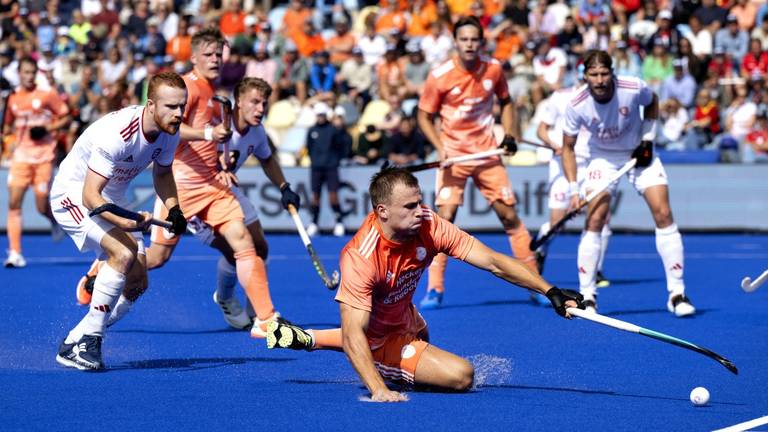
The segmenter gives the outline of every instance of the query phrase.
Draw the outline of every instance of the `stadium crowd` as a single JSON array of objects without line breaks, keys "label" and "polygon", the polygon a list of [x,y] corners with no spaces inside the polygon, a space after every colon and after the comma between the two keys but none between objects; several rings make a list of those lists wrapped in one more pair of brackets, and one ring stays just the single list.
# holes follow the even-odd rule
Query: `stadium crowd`
[{"label": "stadium crowd", "polygon": [[[333,125],[350,130],[353,145],[344,148],[343,163],[379,164],[386,158],[399,165],[436,158],[434,151],[419,131],[415,119],[418,98],[429,71],[452,56],[451,24],[461,15],[476,15],[485,27],[485,51],[503,64],[525,139],[535,137],[536,115],[554,90],[578,84],[580,55],[591,48],[605,50],[613,56],[616,74],[643,77],[661,97],[659,148],[714,155],[712,161],[753,163],[768,159],[768,2],[752,0],[649,1],[631,0],[441,0],[385,1],[357,0],[291,0],[287,3],[249,0],[51,0],[0,0],[0,85],[4,96],[19,85],[18,60],[27,55],[38,61],[37,83],[38,89],[55,88],[68,106],[74,120],[57,134],[61,158],[85,127],[106,113],[128,105],[145,103],[148,78],[161,70],[189,71],[191,34],[205,26],[217,25],[228,40],[218,89],[228,96],[242,77],[261,77],[275,88],[265,126],[284,166],[308,166],[307,135],[323,110]],[[5,124],[0,159],[6,167],[15,138],[12,128]],[[523,151],[511,163],[537,163]]]}]

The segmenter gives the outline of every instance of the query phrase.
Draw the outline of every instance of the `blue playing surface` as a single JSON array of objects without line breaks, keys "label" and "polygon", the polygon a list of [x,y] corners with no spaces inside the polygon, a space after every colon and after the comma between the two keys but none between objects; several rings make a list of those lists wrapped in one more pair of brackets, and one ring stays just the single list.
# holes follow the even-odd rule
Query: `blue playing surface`
[{"label": "blue playing surface", "polygon": [[[408,403],[389,405],[364,403],[367,392],[341,353],[267,350],[264,342],[227,327],[211,297],[215,284],[215,253],[186,237],[167,266],[150,273],[150,289],[127,317],[109,330],[104,343],[105,373],[88,373],[60,367],[54,359],[59,342],[87,311],[75,303],[74,286],[93,256],[79,253],[68,239],[56,245],[43,235],[23,238],[28,265],[25,269],[0,269],[3,300],[0,305],[0,430],[259,430],[269,426],[277,430],[458,430],[711,430],[768,415],[768,284],[750,295],[739,289],[743,276],[757,277],[768,265],[768,235],[685,235],[687,291],[700,313],[692,319],[677,319],[667,312],[664,272],[651,235],[614,235],[603,271],[613,284],[599,292],[600,313],[692,341],[730,358],[741,371],[737,377],[711,359],[677,347],[582,320],[565,321],[548,308],[532,305],[526,292],[460,262],[449,262],[444,309],[424,312],[435,345],[471,359],[476,367],[476,388],[468,394],[410,393]],[[338,308],[318,278],[297,235],[270,235],[269,275],[274,303],[284,316],[297,323],[320,329],[339,325]],[[576,287],[575,255],[578,237],[563,235],[553,243],[544,276],[561,287]],[[337,266],[336,256],[346,240],[324,237],[313,242],[330,270]],[[695,408],[687,397],[696,386],[708,387],[712,397],[708,406]],[[505,236],[485,233],[478,238],[497,250],[509,252]],[[424,295],[424,279],[415,297],[416,302]]]}]

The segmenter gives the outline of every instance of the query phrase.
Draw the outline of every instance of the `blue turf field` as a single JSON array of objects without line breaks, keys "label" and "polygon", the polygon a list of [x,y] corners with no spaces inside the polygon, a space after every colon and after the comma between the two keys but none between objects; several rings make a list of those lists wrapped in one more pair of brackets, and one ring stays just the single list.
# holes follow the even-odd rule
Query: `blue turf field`
[{"label": "blue turf field", "polygon": [[[409,393],[410,401],[396,406],[361,402],[366,393],[343,355],[331,352],[270,351],[243,332],[229,331],[212,299],[216,255],[190,238],[185,238],[169,265],[150,274],[150,289],[128,317],[109,330],[103,353],[109,369],[102,373],[85,373],[60,367],[54,359],[58,343],[85,312],[74,299],[74,285],[92,256],[78,254],[69,240],[53,245],[46,236],[24,237],[28,268],[17,270],[0,269],[3,300],[0,305],[0,430],[259,430],[271,426],[278,430],[454,430],[665,430],[710,430],[768,415],[768,285],[749,295],[738,287],[743,276],[755,277],[768,267],[768,236],[732,235],[685,235],[688,292],[701,314],[681,321],[667,313],[664,275],[651,235],[615,235],[604,268],[614,285],[600,291],[600,313],[699,343],[733,360],[740,369],[738,377],[706,357],[666,344],[585,321],[560,319],[548,308],[532,306],[523,291],[461,263],[450,262],[445,309],[425,312],[434,344],[472,359],[477,367],[477,389],[469,394]],[[327,327],[338,325],[338,309],[316,275],[297,236],[271,235],[270,279],[274,303],[287,318],[303,325]],[[554,241],[544,276],[562,287],[576,287],[575,256],[577,236],[564,236]],[[315,240],[316,247],[330,269],[344,241],[328,237]],[[689,391],[696,386],[706,386],[712,394],[709,406],[696,408],[688,400]],[[499,235],[480,235],[481,240],[498,250],[509,251],[505,238]],[[423,295],[424,280],[415,298]]]}]

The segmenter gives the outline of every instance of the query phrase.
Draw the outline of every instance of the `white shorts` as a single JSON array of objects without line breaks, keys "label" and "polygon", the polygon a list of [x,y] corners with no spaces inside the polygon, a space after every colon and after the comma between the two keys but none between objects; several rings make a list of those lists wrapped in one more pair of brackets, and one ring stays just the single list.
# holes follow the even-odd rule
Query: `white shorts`
[{"label": "white shorts", "polygon": [[[90,250],[95,252],[100,258],[105,256],[100,244],[104,236],[111,230],[115,228],[113,224],[98,216],[89,217],[89,211],[82,203],[82,197],[78,195],[65,193],[60,193],[51,197],[50,202],[53,215],[56,221],[75,243],[78,249],[82,252]],[[129,232],[137,242],[139,254],[146,255],[143,236],[142,232]]]},{"label": "white shorts", "polygon": [[[630,160],[630,153],[600,153],[593,149],[593,154],[587,168],[585,180],[582,189],[588,192],[603,185],[605,181],[616,173],[624,164]],[[652,186],[663,185],[668,185],[668,178],[661,161],[656,155],[651,163],[648,167],[642,168],[637,168],[630,170],[627,174],[627,178],[639,194],[643,194],[645,190]],[[618,181],[612,184],[608,190],[613,195],[618,187]]]},{"label": "white shorts", "polygon": [[[549,161],[549,193],[548,208],[556,210],[565,210],[568,208],[570,199],[568,182],[562,169],[562,162],[560,157],[555,157]],[[580,192],[583,196],[583,186],[587,165],[586,159],[581,158],[577,158],[577,181],[580,187]]]},{"label": "white shorts", "polygon": [[[204,244],[210,246],[215,236],[213,229],[206,223],[196,216],[192,216],[188,221],[188,230],[193,233],[196,238]],[[245,217],[244,222],[246,226],[259,220],[258,214],[255,208],[249,199],[245,195],[239,186],[232,186],[231,189],[241,207]]]}]

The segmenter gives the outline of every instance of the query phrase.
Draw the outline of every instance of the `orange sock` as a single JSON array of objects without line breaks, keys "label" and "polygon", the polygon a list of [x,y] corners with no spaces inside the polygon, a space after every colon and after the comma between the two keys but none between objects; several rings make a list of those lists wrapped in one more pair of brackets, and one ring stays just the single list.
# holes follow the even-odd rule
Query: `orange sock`
[{"label": "orange sock", "polygon": [[8,213],[7,228],[7,233],[9,240],[9,249],[13,250],[21,254],[22,219],[21,209],[9,209]]},{"label": "orange sock", "polygon": [[315,344],[313,349],[324,349],[341,350],[343,349],[342,338],[342,333],[340,328],[333,328],[335,329],[315,330],[309,330],[313,335],[314,342]]},{"label": "orange sock", "polygon": [[236,271],[238,280],[245,291],[256,313],[257,317],[261,320],[265,320],[271,317],[274,313],[274,307],[271,299],[269,290],[265,264],[263,260],[257,256],[254,247],[240,252],[235,252],[234,256],[236,261]]},{"label": "orange sock", "polygon": [[444,292],[444,280],[447,261],[447,255],[441,253],[435,256],[429,268],[428,289],[430,290],[434,290],[441,293]]},{"label": "orange sock", "polygon": [[529,248],[531,237],[523,222],[521,220],[518,229],[509,229],[504,231],[506,231],[511,248],[515,257],[537,274],[539,273],[537,267],[534,253]]}]

